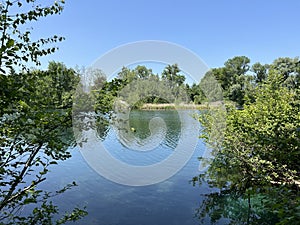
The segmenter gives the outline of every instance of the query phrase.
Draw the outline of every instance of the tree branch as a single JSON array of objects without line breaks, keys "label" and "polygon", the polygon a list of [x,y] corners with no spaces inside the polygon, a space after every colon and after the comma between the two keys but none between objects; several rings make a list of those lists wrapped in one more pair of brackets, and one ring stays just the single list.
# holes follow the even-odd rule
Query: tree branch
[{"label": "tree branch", "polygon": [[40,143],[38,147],[33,151],[27,160],[24,167],[20,173],[16,178],[12,184],[8,192],[3,200],[0,204],[0,211],[9,203],[16,198],[12,198],[13,194],[13,193],[18,185],[22,180],[26,172],[30,167],[32,162],[39,151],[42,148],[43,144],[44,143]]}]

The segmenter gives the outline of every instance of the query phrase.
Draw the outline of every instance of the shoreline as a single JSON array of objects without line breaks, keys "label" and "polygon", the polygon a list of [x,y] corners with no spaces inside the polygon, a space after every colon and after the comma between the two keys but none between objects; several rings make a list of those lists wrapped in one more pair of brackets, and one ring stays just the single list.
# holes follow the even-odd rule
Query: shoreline
[{"label": "shoreline", "polygon": [[176,110],[180,109],[184,110],[189,109],[204,110],[209,109],[212,107],[218,107],[222,105],[224,103],[222,102],[210,102],[212,103],[194,104],[186,104],[180,103],[182,104],[167,103],[161,104],[149,103],[143,104],[143,106],[138,109],[140,110]]}]

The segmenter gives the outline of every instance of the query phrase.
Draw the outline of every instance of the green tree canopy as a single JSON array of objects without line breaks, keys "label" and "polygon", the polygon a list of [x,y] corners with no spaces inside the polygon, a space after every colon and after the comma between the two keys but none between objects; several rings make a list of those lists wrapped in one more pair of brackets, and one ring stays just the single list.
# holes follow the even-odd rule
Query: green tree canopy
[{"label": "green tree canopy", "polygon": [[269,67],[269,65],[265,64],[266,65],[262,65],[262,64],[258,62],[254,64],[253,64],[251,68],[251,70],[255,75],[255,81],[256,83],[260,83],[264,81],[267,77],[267,71]]},{"label": "green tree canopy", "polygon": [[180,70],[177,64],[172,64],[174,65],[167,65],[163,71],[162,74],[162,79],[173,84],[178,85],[176,86],[181,86],[185,81],[185,76],[180,74]]},{"label": "green tree canopy", "polygon": [[[298,90],[290,89],[284,85],[284,76],[271,71],[265,83],[255,88],[254,93],[254,102],[246,102],[243,110],[230,109],[227,113],[226,122],[226,129],[220,139],[214,140],[210,138],[213,132],[211,129],[211,117],[204,115],[201,120],[203,127],[204,136],[207,143],[213,142],[212,146],[215,156],[208,170],[204,176],[214,185],[222,189],[223,197],[228,193],[232,193],[242,199],[248,199],[248,212],[243,223],[250,224],[268,224],[260,218],[266,218],[264,212],[270,216],[270,224],[277,222],[280,224],[298,224],[299,220],[299,216],[300,198],[299,194],[300,182],[300,168],[298,160],[300,156],[300,134],[299,130],[300,118],[300,112],[299,108],[300,104]],[[260,207],[263,207],[264,211],[260,211],[251,204],[260,196],[263,199]],[[210,211],[207,207],[204,211],[208,212]]]}]

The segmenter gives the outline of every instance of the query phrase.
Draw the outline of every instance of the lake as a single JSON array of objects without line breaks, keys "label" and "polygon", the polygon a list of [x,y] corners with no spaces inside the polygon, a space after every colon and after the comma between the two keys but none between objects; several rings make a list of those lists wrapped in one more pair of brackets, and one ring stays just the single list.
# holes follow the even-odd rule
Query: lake
[{"label": "lake", "polygon": [[[152,174],[154,180],[152,184],[146,185],[130,180],[130,174],[122,174],[119,184],[98,174],[84,158],[84,150],[77,148],[71,150],[73,157],[61,163],[57,166],[52,166],[44,187],[51,190],[55,190],[62,187],[67,183],[76,182],[78,186],[55,198],[54,202],[63,211],[70,209],[75,206],[86,206],[89,214],[75,224],[120,225],[177,225],[185,225],[202,224],[195,216],[196,211],[205,197],[203,195],[208,193],[212,190],[206,184],[194,186],[190,183],[191,179],[199,174],[199,162],[197,158],[202,155],[205,150],[205,144],[199,139],[199,123],[191,117],[197,111],[184,110],[174,111],[131,111],[129,119],[129,125],[132,132],[123,132],[119,127],[109,126],[99,132],[98,137],[90,143],[97,155],[97,144],[101,143],[108,152],[116,159],[130,165],[141,167],[150,166],[162,162],[174,155],[176,151],[192,153],[176,174],[160,182],[155,180],[157,174]],[[128,182],[136,186],[121,184]],[[192,145],[194,151],[188,151]],[[173,160],[173,167],[180,167],[179,165],[175,165]],[[208,219],[203,224],[210,224]],[[118,169],[112,166],[111,171]],[[152,182],[146,179],[146,182]]]}]

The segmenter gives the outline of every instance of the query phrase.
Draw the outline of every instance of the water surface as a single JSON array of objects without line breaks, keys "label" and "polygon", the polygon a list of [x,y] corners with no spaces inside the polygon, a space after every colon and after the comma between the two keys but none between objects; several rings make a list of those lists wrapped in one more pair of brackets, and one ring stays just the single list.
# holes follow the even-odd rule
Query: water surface
[{"label": "water surface", "polygon": [[[77,222],[77,224],[122,225],[163,225],[167,224],[174,225],[187,225],[200,224],[200,222],[195,216],[195,211],[200,205],[204,197],[203,194],[211,192],[207,185],[198,186],[194,186],[189,182],[193,177],[198,175],[199,162],[197,158],[202,155],[205,147],[200,138],[197,142],[194,153],[191,158],[183,168],[175,175],[161,183],[145,186],[136,187],[123,185],[115,183],[104,178],[94,171],[84,160],[78,148],[72,150],[73,157],[62,163],[58,166],[52,167],[51,172],[48,177],[47,188],[55,190],[62,187],[67,183],[75,180],[79,186],[54,199],[56,204],[58,204],[61,210],[67,210],[75,206],[80,206],[85,205],[89,214],[83,219]],[[143,166],[159,162],[172,154],[182,137],[182,126],[185,134],[192,134],[199,129],[193,124],[183,124],[184,122],[179,119],[177,111],[132,111],[130,115],[130,126],[135,128],[134,135],[135,139],[130,139],[126,145],[120,138],[117,130],[110,126],[107,132],[102,132],[106,135],[101,137],[104,145],[114,157],[129,164]],[[155,149],[143,152],[137,150],[151,134],[149,127],[149,121],[156,116],[164,120],[166,131],[162,131],[165,136],[158,144],[153,140]],[[187,116],[191,116],[194,111],[179,111]]]}]

